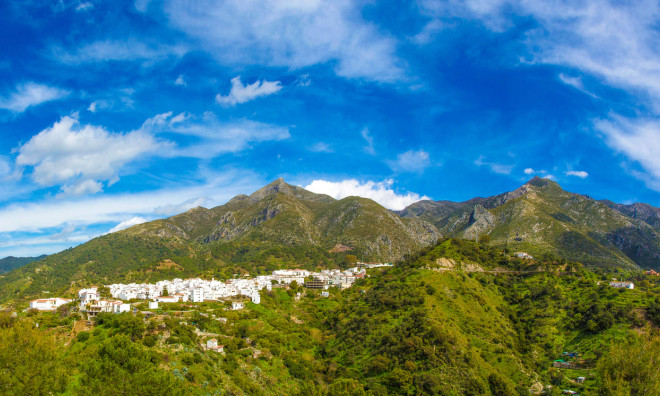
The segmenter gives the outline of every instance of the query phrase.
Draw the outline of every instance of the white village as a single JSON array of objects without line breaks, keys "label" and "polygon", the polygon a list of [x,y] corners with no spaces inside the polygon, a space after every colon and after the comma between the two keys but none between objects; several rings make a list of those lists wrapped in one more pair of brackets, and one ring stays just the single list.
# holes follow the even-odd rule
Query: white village
[{"label": "white village", "polygon": [[[260,305],[260,291],[264,289],[270,291],[274,287],[287,287],[294,282],[308,289],[319,289],[326,290],[331,287],[348,288],[357,280],[366,276],[366,268],[391,267],[393,264],[371,263],[358,263],[358,266],[346,270],[334,269],[325,269],[317,272],[301,269],[274,270],[271,275],[263,275],[253,278],[247,277],[222,281],[213,279],[205,280],[200,278],[163,280],[152,284],[148,283],[112,284],[107,286],[113,299],[101,299],[99,288],[95,286],[78,290],[79,310],[87,314],[88,319],[102,312],[111,313],[131,312],[131,304],[125,301],[145,300],[149,301],[149,309],[158,309],[159,304],[186,302],[199,303],[206,301],[220,301],[232,297],[243,297],[238,301],[232,301],[230,310],[244,309],[245,300]],[[30,301],[29,309],[44,311],[52,311],[63,305],[71,303],[71,299],[55,297]],[[330,295],[326,292],[321,292],[324,298]]]}]

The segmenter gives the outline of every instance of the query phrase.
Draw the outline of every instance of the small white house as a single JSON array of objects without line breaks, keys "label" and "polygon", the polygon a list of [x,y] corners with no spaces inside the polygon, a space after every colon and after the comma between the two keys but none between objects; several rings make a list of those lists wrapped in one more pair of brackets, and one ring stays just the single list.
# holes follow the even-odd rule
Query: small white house
[{"label": "small white house", "polygon": [[252,294],[251,299],[252,303],[256,304],[260,304],[260,295],[258,291],[256,291]]},{"label": "small white house", "polygon": [[610,286],[615,288],[619,288],[634,289],[634,284],[631,282],[619,282],[613,281],[609,283]]},{"label": "small white house", "polygon": [[149,304],[149,309],[158,309],[158,301],[150,301]]},{"label": "small white house", "polygon": [[87,310],[88,315],[94,316],[101,312],[115,313],[130,312],[130,304],[124,303],[120,300],[113,301],[109,300],[99,300],[99,301],[91,305]]},{"label": "small white house", "polygon": [[91,287],[91,288],[79,290],[78,294],[80,301],[80,307],[83,311],[87,305],[100,300],[100,294],[97,287]]},{"label": "small white house", "polygon": [[232,302],[232,310],[240,310],[244,308],[244,303],[242,302]]},{"label": "small white house", "polygon": [[190,291],[190,301],[193,302],[203,302],[204,300],[204,290],[201,288],[197,288]]},{"label": "small white house", "polygon": [[327,291],[322,291],[321,294],[322,297],[329,297],[329,292]]},{"label": "small white house", "polygon": [[532,256],[525,252],[515,252],[514,255],[520,258],[527,259],[533,259],[533,256]]},{"label": "small white house", "polygon": [[73,300],[61,298],[49,298],[47,299],[41,299],[33,300],[29,302],[30,309],[36,309],[42,311],[49,311],[56,310],[60,306],[65,305]]},{"label": "small white house", "polygon": [[223,353],[224,351],[224,346],[222,345],[218,345],[217,339],[214,338],[212,339],[207,340],[207,344],[206,346],[207,350],[215,351],[219,353]]},{"label": "small white house", "polygon": [[159,296],[155,298],[156,301],[162,303],[175,303],[179,302],[179,297],[177,296]]}]

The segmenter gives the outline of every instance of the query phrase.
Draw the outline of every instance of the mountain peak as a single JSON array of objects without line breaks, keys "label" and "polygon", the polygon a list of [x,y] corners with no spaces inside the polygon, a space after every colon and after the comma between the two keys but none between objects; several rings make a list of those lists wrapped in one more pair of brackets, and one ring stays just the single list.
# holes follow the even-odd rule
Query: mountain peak
[{"label": "mountain peak", "polygon": [[542,178],[538,176],[535,176],[526,183],[526,185],[529,185],[537,187],[544,187],[550,185],[558,185],[557,183],[548,178]]},{"label": "mountain peak", "polygon": [[253,202],[257,202],[269,196],[279,193],[295,197],[295,198],[308,201],[314,201],[333,202],[334,199],[326,195],[316,194],[306,190],[304,188],[288,184],[281,177],[276,180],[256,191],[249,197]]}]

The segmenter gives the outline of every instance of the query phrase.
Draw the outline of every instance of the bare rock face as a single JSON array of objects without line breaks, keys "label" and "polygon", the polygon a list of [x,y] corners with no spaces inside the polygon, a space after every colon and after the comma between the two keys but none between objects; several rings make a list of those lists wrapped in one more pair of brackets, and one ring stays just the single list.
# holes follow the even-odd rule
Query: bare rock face
[{"label": "bare rock face", "polygon": [[494,225],[496,221],[496,217],[492,214],[485,208],[481,205],[477,204],[474,208],[470,216],[469,221],[469,225],[464,234],[466,237],[471,238],[477,237],[479,235],[487,234]]}]

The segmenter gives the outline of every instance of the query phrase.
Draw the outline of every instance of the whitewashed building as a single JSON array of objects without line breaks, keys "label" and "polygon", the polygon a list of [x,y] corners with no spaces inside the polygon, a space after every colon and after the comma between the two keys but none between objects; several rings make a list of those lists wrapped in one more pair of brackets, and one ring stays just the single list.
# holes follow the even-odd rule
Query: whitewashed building
[{"label": "whitewashed building", "polygon": [[71,299],[57,298],[49,298],[47,299],[38,299],[30,301],[29,305],[30,309],[36,309],[42,311],[52,311],[63,305],[70,303],[72,301]]}]

